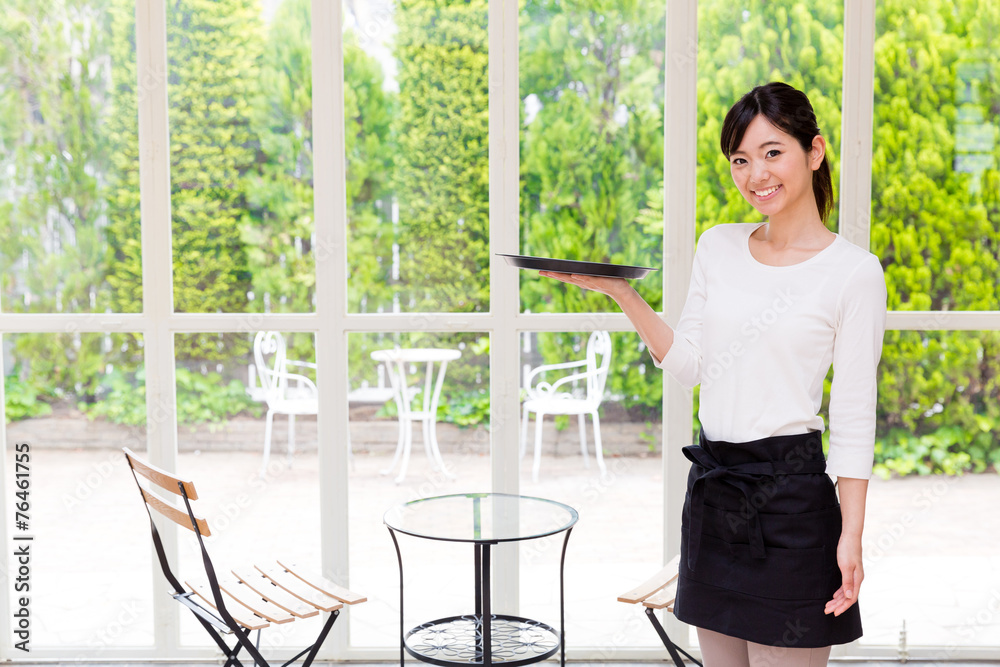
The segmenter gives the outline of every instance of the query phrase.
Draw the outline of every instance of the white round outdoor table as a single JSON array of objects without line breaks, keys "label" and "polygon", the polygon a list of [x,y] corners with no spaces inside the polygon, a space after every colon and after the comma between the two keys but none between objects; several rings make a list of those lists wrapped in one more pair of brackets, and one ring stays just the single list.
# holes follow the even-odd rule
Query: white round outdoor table
[{"label": "white round outdoor table", "polygon": [[[578,512],[568,505],[547,499],[499,493],[465,493],[419,499],[395,506],[385,513],[384,520],[396,549],[400,574],[400,665],[403,666],[406,652],[419,660],[444,667],[457,667],[501,665],[515,667],[545,660],[560,651],[560,664],[565,667],[564,562],[569,535],[578,519]],[[404,633],[404,594],[402,558],[397,533],[425,539],[472,544],[474,548],[474,613],[442,618],[423,623]],[[541,621],[491,612],[490,550],[493,545],[541,538],[564,532],[559,574],[560,627],[558,631]]]},{"label": "white round outdoor table", "polygon": [[[458,359],[461,354],[459,350],[431,348],[396,348],[371,352],[371,358],[386,365],[392,388],[399,421],[399,437],[395,454],[391,464],[381,474],[389,474],[401,460],[400,469],[395,481],[398,485],[405,478],[412,446],[412,423],[418,421],[422,422],[425,451],[432,467],[450,478],[455,477],[445,466],[439,450],[436,434],[437,409],[448,362]],[[425,376],[421,409],[413,410],[410,399],[412,395],[407,383],[406,364],[426,364]],[[434,378],[434,363],[439,365],[435,382]]]}]

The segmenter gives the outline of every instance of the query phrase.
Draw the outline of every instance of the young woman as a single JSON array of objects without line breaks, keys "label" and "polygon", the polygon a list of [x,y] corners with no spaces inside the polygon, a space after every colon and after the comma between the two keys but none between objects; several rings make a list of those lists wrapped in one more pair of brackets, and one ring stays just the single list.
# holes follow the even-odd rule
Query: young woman
[{"label": "young woman", "polygon": [[[681,561],[674,615],[696,627],[706,667],[826,665],[831,645],[855,641],[862,633],[857,599],[863,578],[861,537],[874,447],[877,371],[885,325],[886,289],[879,259],[828,230],[824,224],[832,204],[832,185],[825,143],[806,95],[783,83],[771,83],[752,89],[727,113],[720,140],[738,190],[767,221],[715,226],[702,234],[696,251],[689,294],[676,329],[667,326],[624,279],[542,272],[546,276],[610,295],[630,319],[657,363],[687,388],[701,384],[699,417],[703,427],[698,445],[683,448],[692,463],[682,519]],[[829,410],[830,432],[828,460],[823,457],[820,410],[825,377],[832,363],[834,373]]]}]

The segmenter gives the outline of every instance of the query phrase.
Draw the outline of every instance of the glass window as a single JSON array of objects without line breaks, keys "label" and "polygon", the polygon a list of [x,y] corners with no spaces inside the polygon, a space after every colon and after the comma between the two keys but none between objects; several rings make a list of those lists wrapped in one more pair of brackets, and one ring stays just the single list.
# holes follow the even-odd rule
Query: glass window
[{"label": "glass window", "polygon": [[[981,647],[998,645],[994,613],[1000,578],[997,560],[999,527],[990,513],[970,513],[969,507],[1000,503],[1000,489],[994,472],[1000,464],[1000,450],[995,435],[1000,427],[997,377],[1000,370],[1000,332],[950,331],[888,331],[880,371],[875,473],[870,488],[864,540],[866,566],[863,644],[897,644],[904,620],[911,645]],[[915,577],[925,576],[929,568],[940,573],[941,588],[948,591],[948,605],[919,605],[911,584]]]},{"label": "glass window", "polygon": [[236,0],[208,3],[183,1],[168,4],[168,38],[174,286],[174,306],[179,312],[308,312],[314,310],[314,235],[313,208],[310,1],[290,0],[269,4],[266,11]]},{"label": "glass window", "polygon": [[1000,88],[998,84],[1000,53],[995,38],[1000,22],[995,2],[974,0],[960,3],[932,2],[917,15],[902,2],[878,2],[876,14],[875,77],[871,249],[884,261],[891,310],[997,310],[1000,306],[996,285],[1000,276],[1000,187],[998,125],[1000,118]]},{"label": "glass window", "polygon": [[[885,265],[890,310],[998,310],[996,287],[1000,265],[997,254],[1000,190],[997,162],[998,76],[995,37],[1000,21],[995,3],[972,0],[959,3],[931,2],[918,15],[899,2],[882,1],[876,5],[876,22],[871,247]],[[905,620],[912,644],[974,647],[995,646],[999,641],[992,622],[983,620],[983,613],[996,607],[990,593],[1000,589],[993,545],[979,539],[990,527],[963,521],[970,503],[991,502],[985,495],[996,486],[984,471],[995,469],[1000,458],[993,436],[997,429],[997,332],[891,331],[886,334],[880,373],[876,472],[888,480],[872,484],[866,551],[870,589],[864,643],[894,642]],[[926,611],[910,599],[904,580],[928,565],[943,573],[953,601],[948,606]],[[931,314],[924,326],[942,326]]]},{"label": "glass window", "polygon": [[[581,518],[567,544],[566,579],[567,636],[579,637],[575,645],[608,649],[656,646],[658,639],[650,627],[636,632],[636,608],[616,602],[617,596],[639,584],[662,567],[663,538],[662,417],[662,370],[656,369],[635,332],[598,332],[527,333],[522,335],[522,435],[521,494],[560,501],[578,510]],[[563,535],[520,544],[521,600],[523,614],[557,627],[559,619],[557,573]],[[573,362],[583,362],[572,368],[546,368]],[[627,641],[620,639],[624,627],[629,634]],[[538,412],[546,414],[538,428]]]},{"label": "glass window", "polygon": [[[521,119],[520,178],[521,231],[520,252],[527,255],[661,268],[663,228],[663,113],[665,57],[665,2],[627,3],[620,7],[607,3],[532,1],[521,4],[519,43]],[[539,280],[533,272],[521,272],[521,307],[524,312],[605,312],[618,310],[606,296],[548,280]],[[654,308],[660,308],[662,282],[656,273],[635,286]]]},{"label": "glass window", "polygon": [[[134,334],[21,334],[3,337],[5,364],[6,464],[11,554],[21,544],[30,549],[30,645],[32,649],[78,647],[97,652],[120,647],[149,646],[153,641],[153,615],[152,556],[149,522],[121,447],[128,447],[143,457],[146,449],[146,409],[141,337]],[[15,503],[28,503],[23,526],[14,522]],[[17,598],[9,578],[12,606]],[[19,565],[12,557],[9,565],[14,573]],[[27,480],[26,488],[16,486],[20,480]],[[32,541],[15,541],[29,535]]]},{"label": "glass window", "polygon": [[349,312],[468,312],[489,310],[489,267],[488,82],[487,0],[403,6],[389,0],[368,2],[345,2],[344,54],[349,286]]},{"label": "glass window", "polygon": [[[0,308],[6,312],[83,313],[140,311],[141,275],[137,164],[138,160],[134,12],[110,10],[109,3],[61,3],[40,5],[19,0],[0,2],[5,24],[0,39],[0,174],[0,228],[4,241],[0,250]],[[158,74],[150,72],[148,81],[155,81]]]},{"label": "glass window", "polygon": [[[382,518],[390,507],[419,498],[491,489],[490,462],[489,335],[480,332],[445,334],[412,332],[408,333],[352,333],[349,337],[350,373],[350,440],[352,448],[350,479],[350,521],[349,530],[351,587],[368,595],[371,601],[351,609],[351,645],[399,648],[398,565],[394,548]],[[408,628],[431,619],[471,612],[472,550],[468,545],[443,543],[411,538],[400,544],[404,560],[406,624]],[[405,409],[413,418],[401,431],[400,402],[406,394]],[[436,412],[436,424],[431,430],[418,414],[428,410]],[[436,392],[442,360],[447,360],[441,390]],[[410,451],[408,460],[403,452],[408,438]],[[435,394],[438,398],[436,411],[432,405]],[[405,395],[401,377],[405,375]]]},{"label": "glass window", "polygon": [[[241,339],[241,345],[221,346],[216,354],[199,358],[180,354],[182,350],[194,349],[193,340],[227,340],[218,333],[184,334],[175,336],[178,431],[177,474],[194,481],[199,494],[195,512],[206,519],[213,534],[205,543],[216,568],[227,577],[231,569],[271,563],[285,557],[315,571],[320,571],[320,508],[317,446],[316,389],[320,381],[316,373],[314,336],[310,333],[265,332]],[[320,630],[320,619],[309,619],[261,635],[265,658],[279,654],[284,647],[308,645]],[[180,568],[189,576],[203,577],[204,565],[192,532],[180,531]],[[183,644],[211,646],[211,640],[191,614],[183,613],[181,629]],[[275,408],[269,435],[266,417],[269,408]],[[265,464],[263,453],[270,434],[270,452]],[[259,339],[262,364],[256,357]]]}]

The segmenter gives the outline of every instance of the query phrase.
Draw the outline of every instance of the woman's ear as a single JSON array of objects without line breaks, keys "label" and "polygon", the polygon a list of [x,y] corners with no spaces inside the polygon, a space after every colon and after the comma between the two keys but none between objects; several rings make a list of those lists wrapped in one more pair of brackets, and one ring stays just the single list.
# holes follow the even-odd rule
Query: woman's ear
[{"label": "woman's ear", "polygon": [[825,155],[826,144],[825,140],[822,136],[817,134],[813,139],[811,148],[809,152],[809,163],[812,170],[817,170],[822,163]]}]

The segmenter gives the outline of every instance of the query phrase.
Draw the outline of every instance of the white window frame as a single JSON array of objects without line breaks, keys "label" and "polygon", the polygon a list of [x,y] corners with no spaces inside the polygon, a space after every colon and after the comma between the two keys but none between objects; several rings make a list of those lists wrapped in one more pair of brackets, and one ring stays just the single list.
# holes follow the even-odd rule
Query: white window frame
[{"label": "white window frame", "polygon": [[[489,313],[348,314],[347,287],[344,98],[341,3],[335,0],[312,0],[313,97],[314,125],[314,171],[316,183],[330,185],[314,189],[317,312],[301,314],[193,314],[173,312],[167,78],[143,73],[167,72],[166,0],[136,0],[137,71],[145,89],[138,106],[144,310],[139,314],[0,314],[0,334],[81,332],[141,334],[144,340],[148,415],[148,455],[154,464],[173,470],[177,462],[174,338],[177,334],[216,331],[251,333],[260,329],[314,332],[319,373],[341,380],[321,384],[318,423],[322,561],[327,575],[348,571],[349,468],[346,448],[335,425],[347,422],[348,337],[350,333],[411,331],[486,332],[491,336],[491,479],[494,492],[519,493],[519,343],[522,332],[551,331],[632,330],[622,313],[568,314],[521,314],[517,272],[497,262],[494,253],[519,250],[519,155],[518,0],[489,0],[490,308]],[[667,1],[664,147],[665,216],[663,288],[665,320],[676,323],[686,296],[695,243],[697,32],[697,0]],[[875,12],[873,0],[845,0],[844,95],[840,214],[842,236],[867,249],[870,226]],[[664,555],[679,551],[679,526],[688,466],[679,449],[691,440],[692,395],[664,375],[663,411]],[[154,560],[150,575],[154,581],[154,645],[150,648],[103,648],[95,659],[212,659],[215,650],[179,646],[180,617]],[[910,330],[1000,330],[1000,312],[923,312],[890,312],[888,328]],[[320,659],[395,661],[399,650],[348,646],[350,614],[346,615],[323,649]],[[494,573],[496,609],[517,612],[519,576],[515,549],[498,549]],[[9,632],[0,634],[0,660],[88,658],[82,647],[33,650],[29,657],[15,650]],[[833,655],[896,658],[895,646],[837,646]],[[626,660],[661,660],[661,650],[617,648],[616,657]],[[0,627],[11,627],[9,579],[0,588]],[[0,457],[0,506],[7,517],[10,491],[5,457]],[[603,650],[570,647],[566,649],[570,660],[601,660]],[[988,658],[989,650],[949,648],[949,660]],[[686,646],[687,629],[670,615],[664,618],[670,636]],[[940,657],[945,647],[910,648],[910,658]],[[163,535],[168,555],[177,556],[177,532],[168,529]],[[0,572],[10,572],[9,549],[0,550]],[[8,521],[0,521],[0,541],[9,544]],[[5,429],[0,445],[7,446]]]}]

